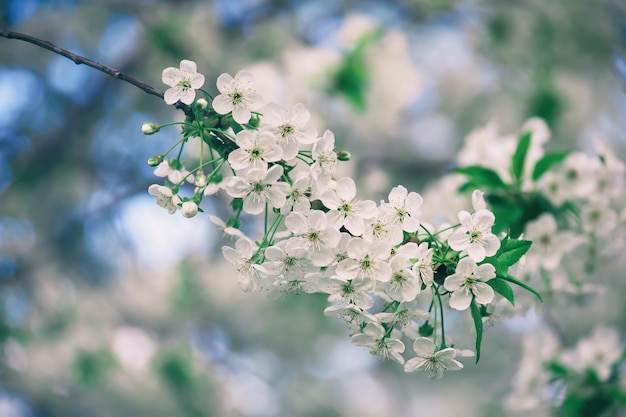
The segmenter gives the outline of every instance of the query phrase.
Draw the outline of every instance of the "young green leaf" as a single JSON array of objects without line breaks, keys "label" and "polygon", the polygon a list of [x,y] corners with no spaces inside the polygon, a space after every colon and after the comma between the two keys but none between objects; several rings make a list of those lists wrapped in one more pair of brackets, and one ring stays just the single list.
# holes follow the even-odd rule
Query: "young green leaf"
[{"label": "young green leaf", "polygon": [[491,257],[488,257],[484,259],[484,261],[480,264],[488,263],[494,266],[496,273],[497,276],[506,276],[508,273],[508,266],[504,265],[502,265],[495,255]]},{"label": "young green leaf", "polygon": [[476,364],[480,360],[481,348],[483,328],[482,316],[480,310],[478,306],[473,299],[470,305],[471,313],[476,331]]},{"label": "young green leaf", "polygon": [[505,277],[506,276],[499,277],[499,278],[517,285],[525,289],[530,292],[534,295],[542,302],[543,302],[541,295],[534,289],[525,283],[512,276],[508,275]]},{"label": "young green leaf", "polygon": [[507,186],[496,171],[477,165],[471,165],[473,166],[460,167],[455,169],[455,172],[463,174],[467,177],[469,181],[483,187],[487,188],[506,189]]},{"label": "young green leaf", "polygon": [[485,282],[489,285],[494,289],[494,291],[501,295],[505,298],[514,306],[515,304],[513,291],[511,287],[507,282],[500,278],[493,278]]},{"label": "young green leaf", "polygon": [[530,146],[532,136],[532,132],[524,132],[520,137],[514,154],[512,159],[511,168],[511,172],[512,176],[517,183],[520,183],[523,175],[525,162],[528,150]]},{"label": "young green leaf", "polygon": [[519,261],[524,254],[528,251],[532,243],[531,241],[518,239],[509,239],[503,243],[498,251],[495,256],[502,265],[506,267],[510,267]]},{"label": "young green leaf", "polygon": [[564,151],[562,152],[558,152],[546,153],[542,158],[538,160],[533,169],[532,176],[533,181],[536,181],[555,165],[560,163],[569,155],[570,151]]}]

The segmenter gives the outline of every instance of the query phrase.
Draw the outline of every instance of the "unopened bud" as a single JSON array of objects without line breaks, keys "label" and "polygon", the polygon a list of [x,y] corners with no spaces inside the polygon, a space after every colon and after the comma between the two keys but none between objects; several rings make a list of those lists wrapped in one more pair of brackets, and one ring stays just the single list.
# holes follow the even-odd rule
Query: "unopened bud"
[{"label": "unopened bud", "polygon": [[342,150],[336,152],[337,156],[337,159],[340,161],[349,161],[351,157],[351,155],[348,151]]},{"label": "unopened bud", "polygon": [[203,170],[199,170],[201,171],[198,171],[195,177],[194,185],[199,188],[204,188],[206,187],[208,183],[207,181],[207,177]]},{"label": "unopened bud", "polygon": [[162,155],[155,155],[157,156],[150,157],[147,162],[149,166],[155,167],[162,163],[164,159]]},{"label": "unopened bud", "polygon": [[183,216],[187,218],[191,218],[195,216],[198,212],[198,206],[195,202],[191,201],[187,201],[182,204],[181,208],[181,212]]},{"label": "unopened bud", "polygon": [[151,135],[158,132],[160,130],[160,126],[157,124],[150,122],[144,122],[141,128],[143,134],[147,135]]},{"label": "unopened bud", "polygon": [[196,100],[196,105],[200,108],[204,110],[207,109],[208,105],[208,101],[206,99],[202,98]]}]

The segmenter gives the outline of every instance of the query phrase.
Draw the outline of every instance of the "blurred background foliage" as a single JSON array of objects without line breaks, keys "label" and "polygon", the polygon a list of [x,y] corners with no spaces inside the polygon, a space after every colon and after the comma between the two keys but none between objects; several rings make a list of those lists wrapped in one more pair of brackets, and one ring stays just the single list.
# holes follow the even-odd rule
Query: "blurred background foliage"
[{"label": "blurred background foliage", "polygon": [[[508,391],[522,332],[532,326],[533,317],[489,329],[480,365],[432,382],[379,362],[348,342],[347,330],[323,314],[324,296],[271,297],[241,293],[230,268],[221,263],[221,235],[202,215],[188,221],[158,208],[146,191],[155,180],[145,159],[166,149],[177,134],[172,129],[146,138],[139,129],[144,120],[162,123],[182,117],[161,101],[132,86],[28,44],[0,38],[0,416],[324,416],[438,415],[503,416],[500,398]],[[504,1],[500,0],[295,1],[291,0],[1,0],[0,27],[31,34],[122,71],[161,89],[160,71],[185,59],[195,60],[210,92],[219,73],[254,67],[259,83],[276,86],[276,96],[294,103],[300,100],[313,110],[319,129],[330,128],[336,133],[340,146],[354,154],[345,171],[360,178],[360,188],[370,197],[383,198],[390,187],[399,182],[418,190],[453,167],[455,154],[470,130],[494,120],[504,132],[516,132],[527,117],[542,116],[554,131],[550,148],[586,147],[593,133],[605,137],[623,156],[626,142],[626,3],[619,0]],[[377,29],[355,41],[348,38],[363,25],[355,16],[368,17]],[[205,211],[219,215],[226,213],[225,203],[217,197],[205,204]],[[288,81],[272,85],[263,74]]]}]

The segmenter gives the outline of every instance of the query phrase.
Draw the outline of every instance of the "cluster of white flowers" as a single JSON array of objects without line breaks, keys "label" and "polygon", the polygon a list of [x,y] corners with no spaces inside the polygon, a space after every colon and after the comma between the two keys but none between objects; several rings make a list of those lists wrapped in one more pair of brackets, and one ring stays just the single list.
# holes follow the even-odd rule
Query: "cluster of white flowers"
[{"label": "cluster of white flowers", "polygon": [[[202,98],[188,108],[194,115],[182,123],[183,137],[170,151],[179,146],[179,156],[168,160],[163,154],[152,158],[156,176],[169,179],[164,185],[153,184],[150,188],[159,205],[172,213],[180,209],[184,217],[196,216],[203,197],[221,191],[232,198],[233,216],[227,219],[211,218],[236,238],[235,246],[223,246],[223,255],[235,268],[241,288],[245,291],[268,290],[286,293],[325,293],[330,304],[324,313],[344,319],[352,330],[352,342],[383,358],[403,364],[406,372],[422,370],[434,377],[441,377],[444,371],[461,369],[452,340],[445,332],[444,320],[446,307],[462,311],[470,309],[475,323],[480,323],[487,306],[498,301],[497,292],[512,301],[507,281],[515,280],[506,271],[521,258],[527,247],[503,268],[497,260],[502,241],[510,244],[508,235],[497,236],[491,231],[496,219],[478,189],[472,195],[473,211],[460,210],[457,224],[431,225],[421,218],[422,196],[399,185],[391,189],[385,202],[359,199],[355,182],[351,177],[337,177],[337,164],[350,154],[336,149],[334,133],[329,130],[320,135],[309,123],[311,113],[300,103],[287,110],[274,103],[263,104],[251,72],[241,71],[234,76],[223,74],[217,80],[218,95],[210,103]],[[182,148],[191,138],[200,138],[203,149],[196,169],[188,170],[180,160]],[[263,235],[256,239],[240,231],[241,214],[264,217]],[[416,356],[404,361],[405,340],[412,341]],[[187,181],[195,186],[193,196],[185,197],[178,194]],[[190,61],[181,61],[185,79],[200,78],[189,73]],[[482,339],[482,325],[476,324],[477,339]],[[156,129],[148,123],[143,132],[150,134]],[[202,156],[207,152],[212,156],[206,162]],[[481,355],[478,341],[476,356]],[[178,82],[171,89],[180,90]]]},{"label": "cluster of white flowers", "polygon": [[[530,283],[546,291],[567,294],[595,293],[602,290],[600,283],[583,280],[599,261],[623,250],[625,242],[626,211],[623,207],[626,166],[606,143],[597,137],[592,140],[591,152],[546,152],[544,148],[550,138],[550,131],[541,119],[529,119],[520,131],[531,135],[518,178],[513,176],[512,167],[519,141],[516,135],[500,136],[494,122],[471,133],[459,153],[458,162],[462,173],[479,166],[491,171],[492,176],[499,178],[501,182],[477,184],[485,191],[486,199],[492,203],[492,208],[497,212],[495,205],[501,204],[501,210],[507,210],[510,219],[516,219],[519,226],[518,234],[534,243],[524,258],[525,271]],[[443,216],[448,222],[457,210],[465,208],[465,201],[458,198],[458,188],[469,180],[458,172],[440,179],[432,188],[439,198],[451,202],[445,206],[452,212],[444,213],[440,206],[423,208],[429,217]],[[469,182],[479,182],[470,176]],[[569,265],[568,271],[563,268],[564,264]],[[469,222],[469,217],[465,215],[465,222]]]},{"label": "cluster of white flowers", "polygon": [[552,415],[555,408],[565,408],[566,415],[583,415],[582,409],[597,415],[614,415],[616,405],[611,397],[606,397],[609,392],[617,398],[626,394],[626,373],[623,368],[626,363],[626,349],[617,330],[613,328],[600,325],[595,328],[589,337],[581,339],[572,347],[564,348],[554,332],[544,327],[535,330],[525,341],[523,348],[523,356],[513,381],[513,391],[505,398],[504,407],[513,415]]}]

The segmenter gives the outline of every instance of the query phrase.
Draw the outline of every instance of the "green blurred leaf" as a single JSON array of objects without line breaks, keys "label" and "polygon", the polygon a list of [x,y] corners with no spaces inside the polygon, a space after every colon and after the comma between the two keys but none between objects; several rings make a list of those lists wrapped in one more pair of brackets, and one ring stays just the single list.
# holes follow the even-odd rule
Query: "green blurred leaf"
[{"label": "green blurred leaf", "polygon": [[524,210],[522,206],[510,200],[510,198],[496,194],[486,194],[485,198],[496,219],[492,230],[497,234],[510,231],[510,229],[517,230],[524,214]]},{"label": "green blurred leaf", "polygon": [[558,410],[559,416],[564,417],[584,417],[581,413],[584,403],[585,399],[581,397],[574,395],[568,395],[564,400]]},{"label": "green blurred leaf", "polygon": [[533,181],[536,181],[542,177],[544,173],[550,170],[553,166],[562,162],[570,153],[570,151],[565,151],[559,152],[546,153],[542,158],[538,160],[533,169],[532,176]]},{"label": "green blurred leaf", "polygon": [[549,361],[545,366],[547,371],[553,374],[554,378],[559,379],[566,377],[570,372],[569,368],[561,363],[556,361]]},{"label": "green blurred leaf", "polygon": [[505,298],[514,306],[515,304],[513,291],[510,285],[505,281],[500,278],[493,278],[485,282],[489,285],[494,289],[494,291],[501,295]]},{"label": "green blurred leaf", "polygon": [[101,349],[94,351],[78,351],[74,359],[74,371],[75,377],[78,383],[88,386],[95,386],[103,380],[109,370],[115,367],[117,363],[111,351],[107,349]]},{"label": "green blurred leaf", "polygon": [[191,389],[194,385],[194,377],[190,360],[189,355],[175,351],[164,354],[158,362],[157,367],[157,371],[162,381],[174,391],[183,391]]},{"label": "green blurred leaf", "polygon": [[380,30],[371,30],[361,37],[352,51],[347,54],[335,75],[334,83],[331,86],[331,92],[337,92],[343,95],[354,108],[361,111],[365,110],[367,105],[366,100],[366,94],[369,83],[370,75],[368,66],[365,59],[365,48],[380,37],[384,33]]},{"label": "green blurred leaf", "polygon": [[478,185],[482,188],[483,187],[493,189],[505,189],[508,187],[500,177],[499,174],[492,169],[477,165],[470,166],[457,168],[453,171],[465,175],[468,179],[468,181]]},{"label": "green blurred leaf", "polygon": [[523,176],[525,162],[528,150],[529,149],[532,137],[532,132],[524,132],[520,137],[515,151],[511,163],[511,173],[514,180],[518,183],[520,183]]},{"label": "green blurred leaf", "polygon": [[510,282],[523,288],[535,295],[542,303],[543,301],[541,295],[534,289],[527,284],[510,275],[499,277],[506,281]]},{"label": "green blurred leaf", "polygon": [[193,264],[183,261],[178,268],[178,276],[179,280],[174,288],[171,296],[174,309],[179,312],[192,312],[200,308],[204,305],[204,300],[202,287],[198,283],[195,269]]},{"label": "green blurred leaf", "polygon": [[483,329],[482,314],[481,316],[480,310],[478,306],[473,299],[470,305],[471,313],[473,319],[476,332],[476,345],[475,343],[476,351],[476,364],[480,360],[481,348]]}]

